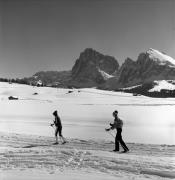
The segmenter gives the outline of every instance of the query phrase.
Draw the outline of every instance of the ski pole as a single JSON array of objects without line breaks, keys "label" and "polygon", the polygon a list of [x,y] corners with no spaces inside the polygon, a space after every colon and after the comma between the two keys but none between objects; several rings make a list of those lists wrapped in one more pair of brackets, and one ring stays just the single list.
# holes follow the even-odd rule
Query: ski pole
[{"label": "ski pole", "polygon": [[115,137],[110,131],[107,131],[114,139]]},{"label": "ski pole", "polygon": [[55,132],[55,129],[51,123],[50,125],[54,130]]}]

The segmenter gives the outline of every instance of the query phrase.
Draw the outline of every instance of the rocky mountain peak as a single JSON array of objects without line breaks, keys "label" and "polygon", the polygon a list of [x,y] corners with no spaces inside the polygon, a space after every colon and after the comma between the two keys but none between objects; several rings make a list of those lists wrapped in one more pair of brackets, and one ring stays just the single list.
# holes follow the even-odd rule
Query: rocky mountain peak
[{"label": "rocky mountain peak", "polygon": [[93,84],[98,83],[102,83],[106,81],[108,79],[105,77],[112,77],[109,75],[111,75],[118,70],[119,66],[119,64],[115,58],[111,56],[105,55],[102,54],[96,51],[91,48],[86,48],[82,53],[81,52],[79,57],[76,61],[75,64],[72,69],[72,74],[73,80],[84,82],[93,82]]},{"label": "rocky mountain peak", "polygon": [[[169,79],[174,80],[175,78],[175,60],[171,57],[157,50],[151,48],[145,52],[139,54],[138,59],[135,61],[129,58],[127,58],[119,70],[119,74],[118,79],[115,79],[116,82],[111,82],[111,87],[122,87],[133,86],[139,84],[141,84],[147,82],[151,82],[155,80],[167,80]],[[112,85],[116,83],[116,86]],[[108,82],[108,86],[109,88],[109,84]]]},{"label": "rocky mountain peak", "polygon": [[82,52],[80,54],[80,58],[84,60],[88,60],[86,59],[91,60],[93,61],[95,57],[102,55],[93,49],[91,48],[87,48]]},{"label": "rocky mountain peak", "polygon": [[131,65],[135,64],[135,60],[134,62],[131,58],[128,57],[128,59],[127,57],[124,63],[125,66],[130,65]]},{"label": "rocky mountain peak", "polygon": [[175,66],[175,59],[174,59],[171,57],[167,55],[166,54],[154,49],[150,48],[146,53],[149,57],[150,59],[160,64],[161,65]]}]

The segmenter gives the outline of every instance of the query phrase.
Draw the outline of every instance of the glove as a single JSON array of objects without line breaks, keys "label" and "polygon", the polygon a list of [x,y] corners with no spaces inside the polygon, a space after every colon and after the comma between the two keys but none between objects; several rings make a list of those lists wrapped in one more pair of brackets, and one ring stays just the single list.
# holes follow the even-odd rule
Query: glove
[{"label": "glove", "polygon": [[53,126],[55,124],[50,124],[50,126]]},{"label": "glove", "polygon": [[110,131],[110,129],[108,128],[104,129],[107,131]]}]

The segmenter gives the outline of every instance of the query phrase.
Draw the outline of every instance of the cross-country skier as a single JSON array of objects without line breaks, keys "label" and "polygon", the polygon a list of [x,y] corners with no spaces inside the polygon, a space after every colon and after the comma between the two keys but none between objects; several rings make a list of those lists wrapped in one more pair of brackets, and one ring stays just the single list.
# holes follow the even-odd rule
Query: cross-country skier
[{"label": "cross-country skier", "polygon": [[120,143],[124,150],[123,153],[124,151],[124,153],[129,151],[129,150],[122,138],[122,132],[123,122],[118,116],[118,112],[116,109],[113,113],[114,119],[114,123],[112,124],[111,122],[110,125],[111,127],[106,129],[106,131],[110,131],[111,130],[116,129],[117,131],[115,139],[115,149],[112,151],[119,151],[119,143]]},{"label": "cross-country skier", "polygon": [[54,111],[53,114],[55,118],[54,120],[54,124],[51,124],[51,126],[55,125],[56,129],[55,130],[55,136],[56,140],[55,144],[58,144],[58,139],[57,134],[59,133],[60,140],[62,143],[62,144],[66,143],[66,141],[64,137],[62,135],[62,125],[60,117],[58,115],[57,111]]}]

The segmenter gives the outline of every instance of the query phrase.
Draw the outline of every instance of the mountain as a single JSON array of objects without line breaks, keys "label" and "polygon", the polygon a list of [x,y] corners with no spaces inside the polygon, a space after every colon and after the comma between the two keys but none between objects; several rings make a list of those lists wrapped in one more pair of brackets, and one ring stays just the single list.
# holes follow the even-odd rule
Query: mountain
[{"label": "mountain", "polygon": [[118,72],[118,77],[112,78],[108,81],[106,83],[102,88],[106,89],[110,89],[116,90],[114,89],[132,86],[139,84],[142,84],[156,80],[174,80],[175,78],[175,60],[169,56],[157,50],[153,49],[150,49],[144,53],[139,54],[138,59],[135,61],[129,58],[127,58],[120,68]]},{"label": "mountain", "polygon": [[113,74],[115,74],[119,67],[119,64],[115,58],[111,56],[105,55],[102,54],[90,48],[87,48],[81,53],[79,57],[76,61],[75,64],[72,69],[72,79],[71,84],[76,86],[79,87],[90,87],[97,86],[104,83],[109,79],[113,77]]}]

